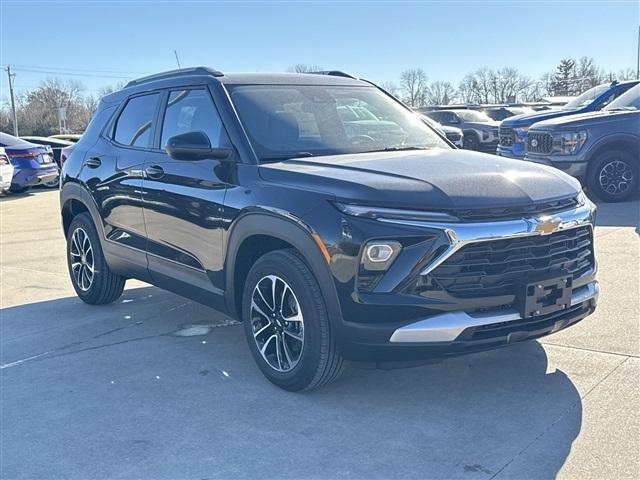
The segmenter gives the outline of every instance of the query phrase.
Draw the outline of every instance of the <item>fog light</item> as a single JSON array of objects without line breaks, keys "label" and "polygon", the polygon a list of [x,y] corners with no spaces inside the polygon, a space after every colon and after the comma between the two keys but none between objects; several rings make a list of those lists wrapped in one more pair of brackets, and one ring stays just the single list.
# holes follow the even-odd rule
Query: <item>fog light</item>
[{"label": "fog light", "polygon": [[375,244],[367,246],[366,253],[369,261],[376,263],[381,262],[385,262],[389,260],[393,254],[394,251],[390,245],[384,244]]},{"label": "fog light", "polygon": [[401,246],[399,242],[391,241],[375,241],[367,244],[364,249],[364,253],[362,258],[362,262],[365,269],[371,271],[377,271],[386,270],[391,264],[401,249]]}]

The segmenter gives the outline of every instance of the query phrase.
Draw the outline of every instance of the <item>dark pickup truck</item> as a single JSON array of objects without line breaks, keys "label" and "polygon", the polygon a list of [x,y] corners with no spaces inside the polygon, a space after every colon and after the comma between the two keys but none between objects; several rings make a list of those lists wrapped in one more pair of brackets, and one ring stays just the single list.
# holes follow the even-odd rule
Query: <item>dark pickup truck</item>
[{"label": "dark pickup truck", "polygon": [[526,160],[554,166],[578,178],[593,193],[605,201],[615,202],[625,200],[637,192],[639,183],[640,133],[640,85],[637,85],[614,101],[601,111],[582,114],[548,120],[534,124],[529,131]]}]

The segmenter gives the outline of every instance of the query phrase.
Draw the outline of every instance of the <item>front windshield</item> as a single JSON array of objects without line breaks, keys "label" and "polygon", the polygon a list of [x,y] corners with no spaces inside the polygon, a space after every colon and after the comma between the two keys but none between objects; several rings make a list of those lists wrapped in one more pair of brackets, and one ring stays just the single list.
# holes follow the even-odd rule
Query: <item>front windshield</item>
[{"label": "front windshield", "polygon": [[626,92],[606,106],[603,110],[640,110],[640,83]]},{"label": "front windshield", "polygon": [[562,108],[565,110],[570,110],[582,108],[587,106],[603,93],[610,88],[608,84],[604,84],[592,88],[583,93],[568,103]]},{"label": "front windshield", "polygon": [[231,87],[231,97],[258,157],[263,160],[294,158],[301,156],[316,156],[390,150],[433,148],[450,148],[440,137],[414,114],[374,87],[303,85],[242,85]]},{"label": "front windshield", "polygon": [[457,115],[467,122],[478,122],[485,123],[494,121],[486,114],[481,112],[471,110],[456,110]]}]

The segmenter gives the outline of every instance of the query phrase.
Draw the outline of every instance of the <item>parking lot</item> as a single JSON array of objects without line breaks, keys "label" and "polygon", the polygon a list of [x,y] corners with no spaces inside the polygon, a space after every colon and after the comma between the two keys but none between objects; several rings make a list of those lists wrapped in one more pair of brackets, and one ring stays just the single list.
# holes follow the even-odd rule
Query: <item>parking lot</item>
[{"label": "parking lot", "polygon": [[349,369],[339,381],[316,392],[289,394],[266,382],[252,360],[240,326],[211,309],[137,281],[130,281],[122,298],[116,304],[92,308],[76,298],[68,278],[57,191],[36,190],[0,198],[1,246],[1,478],[466,478],[640,478],[640,277],[639,201],[599,205],[596,239],[601,295],[597,312],[572,328],[537,341],[417,368],[389,371]]}]

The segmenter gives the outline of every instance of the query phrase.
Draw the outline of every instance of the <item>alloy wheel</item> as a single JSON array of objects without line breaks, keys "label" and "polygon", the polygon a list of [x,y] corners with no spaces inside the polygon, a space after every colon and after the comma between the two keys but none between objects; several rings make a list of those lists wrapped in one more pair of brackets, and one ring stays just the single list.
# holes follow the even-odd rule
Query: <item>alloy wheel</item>
[{"label": "alloy wheel", "polygon": [[73,276],[77,286],[83,291],[89,291],[93,282],[95,271],[95,264],[92,246],[89,237],[83,228],[78,227],[74,231],[71,238],[70,252],[71,260],[71,268]]},{"label": "alloy wheel", "polygon": [[290,372],[300,361],[304,344],[304,322],[300,305],[291,287],[280,277],[273,275],[269,275],[260,279],[254,288],[251,299],[250,321],[254,339],[261,355],[271,368],[279,372]]},{"label": "alloy wheel", "polygon": [[634,173],[630,164],[620,160],[612,160],[604,165],[600,171],[598,181],[603,191],[613,195],[618,195],[622,194],[628,190],[632,184],[634,179]]}]

